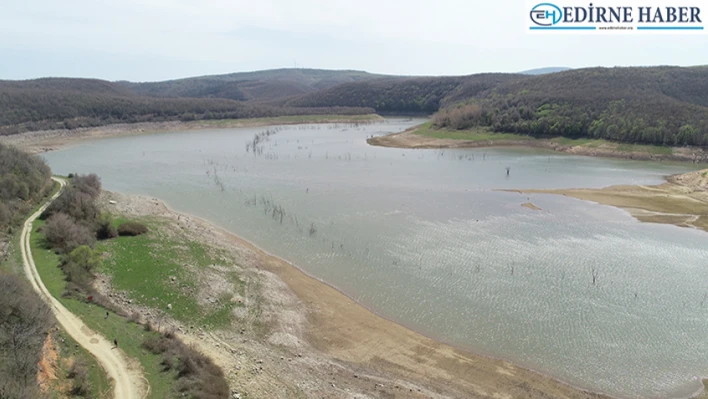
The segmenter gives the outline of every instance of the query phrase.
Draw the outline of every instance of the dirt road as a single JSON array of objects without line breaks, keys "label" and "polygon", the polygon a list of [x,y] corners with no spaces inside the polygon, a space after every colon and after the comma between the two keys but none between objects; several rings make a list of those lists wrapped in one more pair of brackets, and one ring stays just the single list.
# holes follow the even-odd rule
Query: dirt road
[{"label": "dirt road", "polygon": [[73,314],[51,295],[44,285],[38,273],[31,253],[30,240],[30,234],[34,220],[42,213],[51,202],[59,196],[66,182],[62,179],[52,178],[61,184],[61,189],[35,213],[30,216],[24,224],[21,234],[21,250],[25,272],[33,287],[50,306],[57,320],[71,337],[95,356],[108,375],[114,382],[114,398],[119,399],[140,399],[141,387],[142,376],[136,371],[130,370],[128,357],[104,337],[90,330],[78,317]]}]

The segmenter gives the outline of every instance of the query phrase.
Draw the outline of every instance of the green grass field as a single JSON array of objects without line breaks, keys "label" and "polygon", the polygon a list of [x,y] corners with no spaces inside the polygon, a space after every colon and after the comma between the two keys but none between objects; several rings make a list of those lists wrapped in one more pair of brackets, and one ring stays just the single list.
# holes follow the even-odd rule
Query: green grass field
[{"label": "green grass field", "polygon": [[431,122],[428,122],[421,125],[412,133],[433,138],[472,141],[491,141],[514,140],[533,140],[535,139],[529,136],[505,133],[495,133],[487,128],[483,127],[465,130],[434,129]]},{"label": "green grass field", "polygon": [[[111,276],[114,289],[127,291],[132,299],[137,303],[162,310],[174,318],[183,322],[214,328],[230,325],[231,320],[231,312],[236,305],[227,298],[214,298],[217,302],[207,310],[200,307],[194,293],[198,284],[194,271],[213,264],[222,264],[224,255],[204,246],[181,235],[175,236],[167,233],[163,228],[163,222],[149,219],[144,219],[139,221],[149,227],[149,233],[135,237],[121,237],[97,243],[96,249],[105,254],[101,271]],[[231,273],[230,280],[235,286],[238,293],[243,294],[243,287],[236,273]],[[117,224],[123,221],[120,217],[114,222]],[[171,310],[167,310],[168,304],[172,306]],[[170,277],[175,277],[174,283]],[[183,266],[188,264],[191,268]]]},{"label": "green grass field", "polygon": [[[530,141],[538,140],[530,136],[506,133],[495,133],[486,127],[481,127],[465,130],[459,130],[437,129],[433,128],[430,121],[419,126],[413,133],[432,138],[472,141],[505,141],[512,140],[517,141],[521,140]],[[671,155],[674,148],[662,146],[618,143],[600,139],[556,137],[548,140],[554,143],[569,146],[574,146],[592,148],[601,148],[623,152],[645,153],[659,155]]]},{"label": "green grass field", "polygon": [[[162,372],[161,357],[145,351],[141,346],[146,337],[158,334],[154,332],[146,332],[143,327],[115,315],[105,319],[105,309],[95,304],[82,302],[72,298],[67,298],[62,296],[66,286],[63,273],[59,267],[60,259],[53,251],[45,249],[44,236],[36,231],[44,223],[38,219],[34,224],[31,236],[31,243],[32,253],[39,273],[45,285],[51,294],[56,298],[70,311],[80,317],[88,327],[98,332],[110,340],[118,338],[121,349],[141,363],[144,375],[150,385],[150,393],[147,398],[161,399],[167,397],[177,397],[174,390],[175,372]],[[91,377],[98,388],[103,386],[96,377]]]}]

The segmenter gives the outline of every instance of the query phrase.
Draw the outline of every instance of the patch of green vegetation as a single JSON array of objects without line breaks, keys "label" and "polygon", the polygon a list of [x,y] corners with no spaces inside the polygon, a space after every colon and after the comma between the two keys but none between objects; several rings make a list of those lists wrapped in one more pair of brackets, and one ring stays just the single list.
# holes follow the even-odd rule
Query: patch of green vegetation
[{"label": "patch of green vegetation", "polygon": [[432,122],[428,122],[419,126],[413,133],[424,136],[441,139],[447,139],[473,141],[492,141],[515,140],[536,140],[529,136],[506,133],[494,133],[489,128],[483,127],[478,127],[470,129],[462,130],[436,129],[432,127]]},{"label": "patch of green vegetation", "polygon": [[557,137],[550,140],[562,145],[575,146],[581,146],[596,147],[600,145],[602,141],[600,140],[582,138],[576,139],[564,137]]},{"label": "patch of green vegetation", "polygon": [[70,311],[78,316],[90,328],[98,332],[108,339],[118,338],[120,347],[127,355],[136,359],[141,363],[144,375],[150,384],[150,393],[147,398],[160,399],[166,397],[175,397],[174,385],[175,379],[175,372],[162,372],[161,360],[160,356],[148,353],[140,346],[148,336],[157,336],[157,332],[147,332],[139,325],[113,314],[105,319],[105,309],[95,304],[83,302],[76,299],[62,296],[66,286],[63,273],[59,267],[60,261],[59,255],[46,248],[43,235],[36,230],[45,222],[38,220],[34,223],[30,239],[32,252],[38,272],[49,292],[56,298]]},{"label": "patch of green vegetation", "polygon": [[[227,299],[216,298],[215,308],[205,311],[198,303],[194,293],[198,288],[196,278],[193,271],[219,262],[220,254],[200,243],[190,240],[182,236],[176,237],[168,235],[161,227],[162,223],[151,219],[139,220],[149,228],[148,233],[133,237],[121,237],[97,243],[96,249],[105,254],[101,271],[111,276],[114,289],[127,291],[131,298],[139,304],[164,310],[172,317],[183,322],[216,327],[228,325],[231,321],[231,311],[234,305]],[[169,304],[172,309],[167,310]]]}]

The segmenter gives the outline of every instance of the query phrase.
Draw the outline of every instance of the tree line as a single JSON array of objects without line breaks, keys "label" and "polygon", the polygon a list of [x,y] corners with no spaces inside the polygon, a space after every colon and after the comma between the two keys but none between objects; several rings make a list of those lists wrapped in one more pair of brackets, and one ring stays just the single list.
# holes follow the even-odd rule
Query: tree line
[{"label": "tree line", "polygon": [[51,172],[49,168],[41,158],[27,154],[15,148],[0,143],[0,234],[11,232],[13,228],[19,224],[20,220],[25,214],[51,187]]}]

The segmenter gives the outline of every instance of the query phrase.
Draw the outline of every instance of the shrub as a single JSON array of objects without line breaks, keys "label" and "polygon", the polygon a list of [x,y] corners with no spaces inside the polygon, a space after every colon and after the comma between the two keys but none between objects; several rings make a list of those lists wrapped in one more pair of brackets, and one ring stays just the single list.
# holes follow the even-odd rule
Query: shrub
[{"label": "shrub", "polygon": [[90,284],[94,276],[93,272],[101,264],[100,254],[96,251],[85,245],[80,245],[62,258],[62,269],[66,275],[67,281],[73,282],[81,288],[90,289]]},{"label": "shrub", "polygon": [[144,225],[136,222],[126,222],[119,225],[118,230],[118,234],[121,236],[137,236],[148,232],[148,228]]},{"label": "shrub", "polygon": [[79,360],[73,363],[67,374],[67,378],[72,379],[72,383],[71,394],[75,396],[79,396],[86,397],[90,394],[90,383],[88,379],[88,369],[86,365],[83,361]]},{"label": "shrub", "polygon": [[96,238],[99,240],[104,240],[114,238],[118,236],[118,233],[116,229],[113,225],[109,217],[104,217],[98,222],[98,226],[96,230]]},{"label": "shrub", "polygon": [[211,359],[202,354],[192,347],[186,345],[171,333],[147,338],[143,343],[142,347],[154,354],[162,354],[162,364],[165,371],[177,369],[177,390],[186,396],[197,399],[215,399],[228,398],[229,392],[228,384],[221,369],[213,363]]},{"label": "shrub", "polygon": [[88,227],[77,223],[69,216],[63,213],[57,213],[49,218],[43,229],[47,242],[53,249],[66,253],[82,245],[92,246],[95,241],[95,236]]}]

